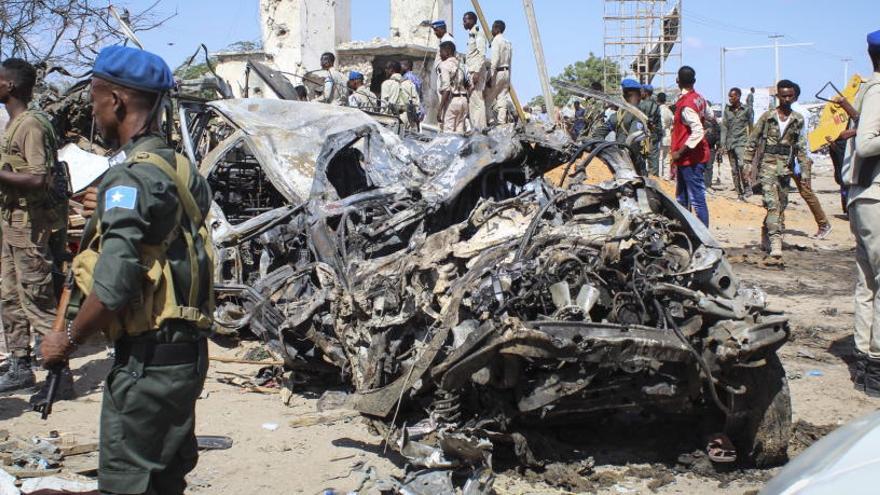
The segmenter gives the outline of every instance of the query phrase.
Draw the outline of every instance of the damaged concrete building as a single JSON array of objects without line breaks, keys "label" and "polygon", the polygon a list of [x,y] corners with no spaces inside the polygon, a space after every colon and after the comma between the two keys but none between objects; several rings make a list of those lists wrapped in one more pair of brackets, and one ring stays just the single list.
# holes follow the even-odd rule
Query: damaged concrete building
[{"label": "damaged concrete building", "polygon": [[[351,39],[351,0],[260,0],[260,21],[262,33],[262,50],[243,52],[220,52],[213,54],[217,60],[217,71],[231,86],[236,97],[248,96],[274,98],[279,97],[258,78],[245,76],[248,60],[261,62],[286,75],[293,85],[301,84],[302,78],[319,68],[320,54],[333,51],[337,57],[336,67],[343,72],[354,70],[364,74],[366,83],[377,96],[384,78],[383,69],[386,62],[408,60],[413,61],[413,69],[423,80],[423,99],[426,109],[433,109],[437,98],[433,73],[434,58],[439,42],[430,27],[430,20],[447,19],[450,32],[454,32],[453,0],[390,0],[387,4],[390,10],[389,37],[364,41]],[[426,122],[435,122],[435,116],[431,110],[426,117]]]}]

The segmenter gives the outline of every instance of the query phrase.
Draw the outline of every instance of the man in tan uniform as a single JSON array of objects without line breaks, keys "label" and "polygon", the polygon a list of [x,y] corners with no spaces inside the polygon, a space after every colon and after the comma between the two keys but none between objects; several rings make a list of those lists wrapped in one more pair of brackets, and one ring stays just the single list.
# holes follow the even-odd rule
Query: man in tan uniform
[{"label": "man in tan uniform", "polygon": [[463,17],[463,25],[468,35],[467,48],[465,60],[466,68],[470,82],[468,90],[469,108],[469,114],[472,127],[476,130],[480,130],[486,127],[487,123],[486,108],[483,94],[486,87],[486,48],[487,42],[485,36],[477,25],[477,15],[473,12],[466,12]]},{"label": "man in tan uniform", "polygon": [[347,83],[347,78],[334,67],[335,61],[335,54],[328,52],[321,55],[320,61],[324,79],[324,86],[322,94],[318,97],[318,101],[339,106],[345,106],[348,104]]},{"label": "man in tan uniform", "polygon": [[[56,300],[53,289],[52,264],[49,242],[53,230],[66,227],[66,205],[51,204],[49,191],[57,139],[46,115],[27,110],[36,80],[36,71],[31,65],[21,59],[7,59],[0,67],[0,103],[4,103],[9,119],[0,150],[0,227],[3,233],[0,251],[0,295],[5,341],[11,355],[9,368],[0,378],[0,393],[27,390],[35,384],[35,377],[31,369],[30,330],[44,335],[50,332],[55,316]],[[68,368],[62,376],[61,398],[72,396],[72,378]]]},{"label": "man in tan uniform", "polygon": [[441,131],[461,134],[465,133],[465,122],[468,116],[468,106],[467,93],[463,85],[464,74],[455,55],[456,51],[455,44],[451,42],[444,42],[440,44],[439,51],[442,60],[438,68],[439,92],[441,96],[438,115],[438,120],[441,124]]},{"label": "man in tan uniform", "polygon": [[492,31],[493,38],[491,44],[492,49],[489,76],[489,86],[486,91],[486,99],[494,112],[494,118],[488,119],[498,124],[502,124],[508,122],[508,105],[510,82],[510,72],[512,53],[511,42],[505,38],[503,34],[506,28],[505,23],[499,19],[493,22]]},{"label": "man in tan uniform", "polygon": [[[402,72],[402,64],[397,61],[389,61],[385,67],[386,80],[381,84],[381,98],[383,111],[392,115],[398,116],[407,127],[416,127],[418,109],[420,102],[417,89],[413,82],[403,77]],[[410,122],[410,116],[407,108],[413,104],[412,115],[414,122]]]}]

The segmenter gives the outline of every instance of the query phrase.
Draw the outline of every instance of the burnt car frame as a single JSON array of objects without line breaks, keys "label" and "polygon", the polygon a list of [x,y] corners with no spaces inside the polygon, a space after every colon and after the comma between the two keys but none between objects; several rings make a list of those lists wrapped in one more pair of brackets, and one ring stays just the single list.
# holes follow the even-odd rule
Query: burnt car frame
[{"label": "burnt car frame", "polygon": [[[511,444],[523,464],[539,463],[519,431],[538,421],[546,425],[578,423],[593,414],[642,409],[718,415],[744,461],[763,467],[785,461],[792,411],[785,374],[776,352],[790,334],[786,317],[768,309],[762,291],[740,283],[708,229],[634,169],[627,149],[609,141],[573,143],[564,134],[533,126],[499,126],[471,136],[440,135],[428,141],[401,137],[358,110],[309,103],[243,99],[180,108],[184,147],[215,189],[212,224],[217,255],[218,329],[227,333],[249,329],[292,369],[341,376],[355,392],[354,407],[379,425],[413,465],[431,469],[491,465],[493,444]],[[614,178],[596,185],[581,182],[593,159],[608,165]],[[563,189],[546,181],[544,172],[566,162],[566,176],[573,179]]]}]

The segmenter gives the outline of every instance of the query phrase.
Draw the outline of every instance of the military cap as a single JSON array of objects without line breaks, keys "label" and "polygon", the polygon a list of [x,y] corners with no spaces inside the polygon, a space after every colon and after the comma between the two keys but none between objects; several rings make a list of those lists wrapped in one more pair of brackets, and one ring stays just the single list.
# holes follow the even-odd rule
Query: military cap
[{"label": "military cap", "polygon": [[349,81],[358,80],[362,80],[364,79],[364,75],[362,73],[355,71],[350,71],[348,79]]},{"label": "military cap", "polygon": [[132,47],[120,46],[111,46],[103,49],[96,58],[92,72],[94,76],[122,86],[146,92],[159,93],[170,90],[174,84],[173,76],[169,67],[161,57],[152,53]]},{"label": "military cap", "polygon": [[870,48],[880,49],[880,30],[867,34],[867,42]]},{"label": "military cap", "polygon": [[637,81],[633,79],[628,78],[621,81],[621,87],[623,90],[636,89],[641,89],[642,85]]},{"label": "military cap", "polygon": [[651,92],[653,91],[653,86],[650,84],[645,84],[640,88],[646,91]]},{"label": "military cap", "polygon": [[435,29],[440,28],[444,28],[445,30],[446,26],[447,28],[445,20],[438,20],[431,23],[431,27]]}]

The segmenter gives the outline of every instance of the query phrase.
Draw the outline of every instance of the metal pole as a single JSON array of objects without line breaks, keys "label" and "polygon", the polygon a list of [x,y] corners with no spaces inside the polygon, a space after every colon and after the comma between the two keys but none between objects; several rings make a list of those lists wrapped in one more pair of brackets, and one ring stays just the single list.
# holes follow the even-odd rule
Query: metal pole
[{"label": "metal pole", "polygon": [[723,102],[726,88],[725,60],[725,48],[721,46],[720,51],[720,63],[721,71],[720,69],[721,83],[721,91],[719,96],[720,100],[719,101]]},{"label": "metal pole", "polygon": [[770,35],[769,37],[773,40],[775,68],[775,81],[772,83],[775,84],[780,80],[780,70],[779,49],[779,45],[778,40],[784,36],[782,35]]},{"label": "metal pole", "polygon": [[[478,0],[472,0],[472,4],[477,15],[482,28],[489,42],[491,43],[493,36],[490,29]],[[517,94],[511,80],[510,83],[509,92],[510,96],[521,122],[525,122],[526,117]]]},{"label": "metal pole", "polygon": [[848,68],[849,62],[853,59],[849,58],[845,58],[841,60],[844,62],[844,78],[843,83],[845,86],[848,82]]},{"label": "metal pole", "polygon": [[541,41],[536,19],[532,0],[523,0],[523,6],[528,23],[539,76],[546,105],[550,108],[555,108],[553,101],[553,95],[550,87],[549,76],[547,70]]}]

